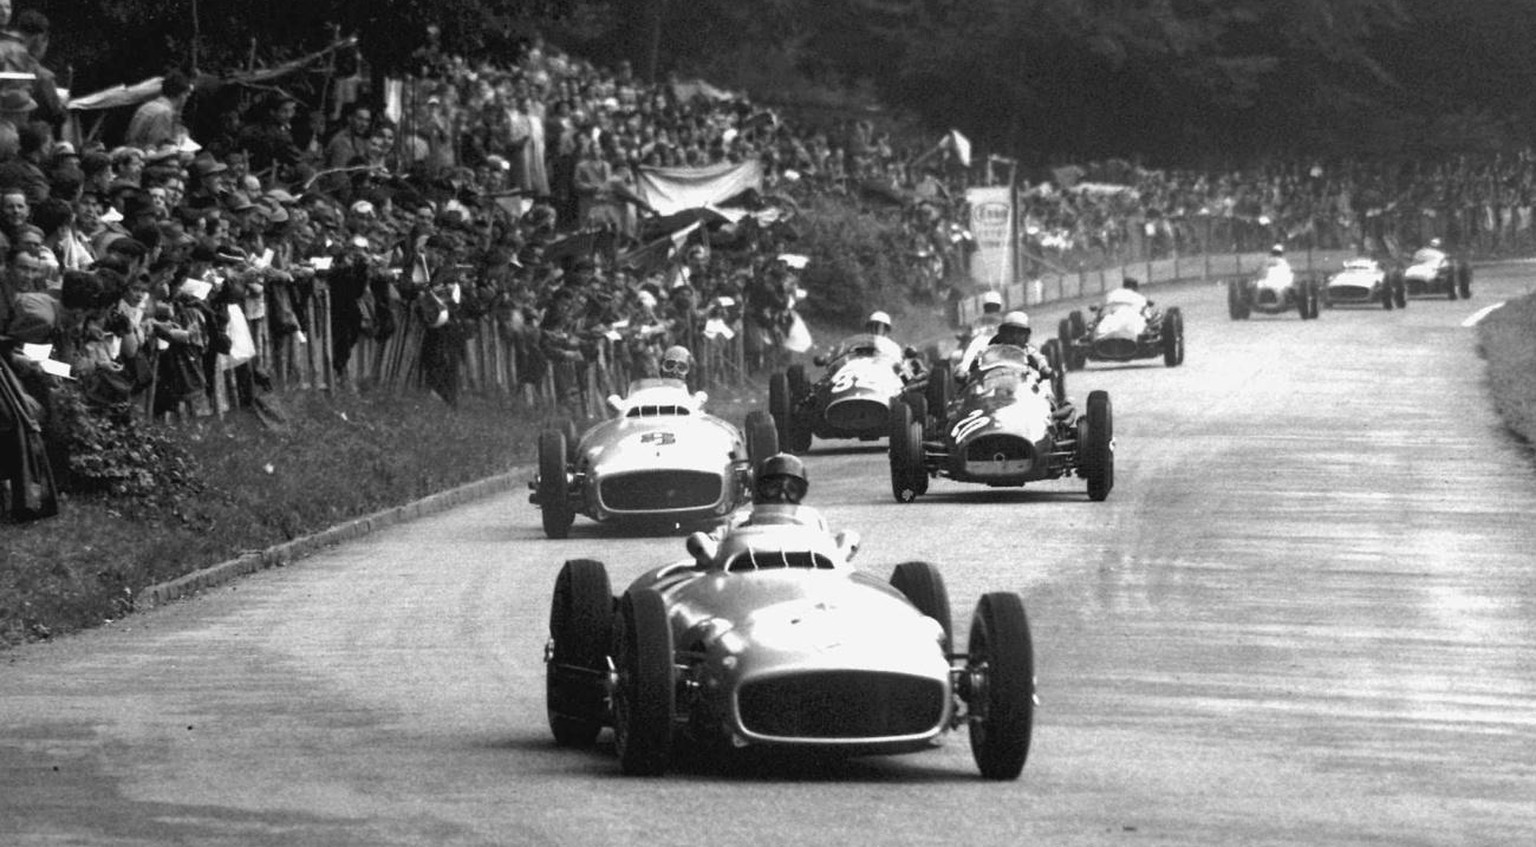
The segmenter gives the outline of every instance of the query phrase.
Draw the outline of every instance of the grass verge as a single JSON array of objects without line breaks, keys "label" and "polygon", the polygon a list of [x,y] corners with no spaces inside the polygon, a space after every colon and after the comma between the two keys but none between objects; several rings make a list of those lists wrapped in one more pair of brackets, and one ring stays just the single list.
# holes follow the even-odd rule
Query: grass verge
[{"label": "grass verge", "polygon": [[1536,294],[1509,302],[1488,315],[1478,326],[1480,350],[1488,364],[1488,382],[1495,407],[1509,429],[1530,445],[1536,446]]}]

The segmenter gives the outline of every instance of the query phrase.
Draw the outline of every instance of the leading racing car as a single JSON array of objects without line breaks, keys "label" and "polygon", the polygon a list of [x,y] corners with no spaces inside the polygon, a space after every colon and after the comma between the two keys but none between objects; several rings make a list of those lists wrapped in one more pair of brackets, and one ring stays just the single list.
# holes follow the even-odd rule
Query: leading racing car
[{"label": "leading racing car", "polygon": [[589,745],[610,725],[623,773],[661,775],[682,748],[721,751],[749,748],[790,748],[840,755],[898,754],[932,748],[947,732],[967,726],[973,757],[985,778],[1016,779],[1024,766],[1031,740],[1035,694],[1034,656],[1023,600],[1010,591],[984,594],[977,603],[965,650],[952,652],[949,599],[938,569],[925,562],[898,563],[888,583],[856,569],[850,563],[859,543],[852,533],[831,534],[796,520],[790,506],[757,507],[750,519],[717,542],[699,533],[688,538],[689,557],[646,572],[615,599],[604,564],[580,558],[565,563],[555,581],[546,654],[547,716],[557,744]]},{"label": "leading racing car", "polygon": [[743,430],[704,411],[705,393],[690,393],[683,379],[645,378],[632,381],[626,397],[610,396],[609,403],[617,415],[594,426],[578,438],[572,425],[542,431],[538,446],[539,475],[531,484],[530,502],[538,506],[547,537],[566,538],[578,512],[598,521],[622,520],[675,525],[721,519],[750,500],[751,469],[778,450],[778,436],[771,417],[760,411],[748,413]]},{"label": "leading racing car", "polygon": [[948,371],[938,369],[930,379],[932,417],[926,421],[907,403],[896,405],[891,418],[889,461],[893,495],[898,502],[908,503],[927,492],[930,476],[995,486],[1021,486],[1031,482],[1076,475],[1085,480],[1089,499],[1100,502],[1108,497],[1114,483],[1114,450],[1112,409],[1108,393],[1099,389],[1088,394],[1086,415],[1079,415],[1066,397],[1064,381],[1059,370],[1052,381],[1043,381],[1023,349],[1007,344],[995,344],[979,349],[966,379],[958,389],[947,389]]}]

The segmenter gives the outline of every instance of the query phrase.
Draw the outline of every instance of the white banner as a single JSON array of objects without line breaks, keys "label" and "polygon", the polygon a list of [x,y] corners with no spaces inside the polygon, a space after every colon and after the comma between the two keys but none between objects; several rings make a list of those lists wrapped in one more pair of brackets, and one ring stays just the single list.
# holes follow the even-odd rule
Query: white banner
[{"label": "white banner", "polygon": [[1010,200],[1012,189],[1007,186],[994,187],[973,187],[966,190],[970,211],[970,229],[978,248],[971,258],[970,269],[971,279],[999,291],[1014,281],[1013,252],[1010,245],[1013,226],[1013,205]]},{"label": "white banner", "polygon": [[737,164],[728,162],[700,168],[661,168],[641,167],[638,177],[638,194],[661,215],[667,215],[690,209],[707,207],[736,195],[749,188],[762,189],[763,173],[761,162],[756,159]]}]

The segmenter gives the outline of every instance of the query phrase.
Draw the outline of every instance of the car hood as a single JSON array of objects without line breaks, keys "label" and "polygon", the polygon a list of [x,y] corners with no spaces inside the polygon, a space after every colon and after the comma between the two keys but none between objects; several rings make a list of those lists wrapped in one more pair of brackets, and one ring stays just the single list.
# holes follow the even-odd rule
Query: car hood
[{"label": "car hood", "polygon": [[718,473],[725,463],[747,459],[742,438],[734,427],[720,419],[705,415],[661,415],[611,419],[594,426],[581,440],[579,450],[584,468],[598,475],[632,470],[665,468],[705,470]]},{"label": "car hood", "polygon": [[947,674],[948,664],[938,647],[941,630],[937,622],[918,613],[902,595],[885,583],[858,571],[788,569],[739,573],[710,572],[669,589],[675,631],[691,642],[707,631],[706,649],[736,653],[742,673],[766,672],[790,663],[798,668],[850,668]]}]

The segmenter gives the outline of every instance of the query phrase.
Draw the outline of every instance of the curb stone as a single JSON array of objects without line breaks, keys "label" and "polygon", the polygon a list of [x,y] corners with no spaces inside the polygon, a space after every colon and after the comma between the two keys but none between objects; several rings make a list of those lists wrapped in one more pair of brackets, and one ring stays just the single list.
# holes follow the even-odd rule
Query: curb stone
[{"label": "curb stone", "polygon": [[286,566],[324,549],[364,537],[376,531],[520,487],[528,477],[529,470],[522,468],[426,496],[410,503],[381,510],[260,551],[243,554],[237,557],[140,590],[134,598],[134,612],[147,611],[192,595],[202,590],[223,585],[260,570]]}]

